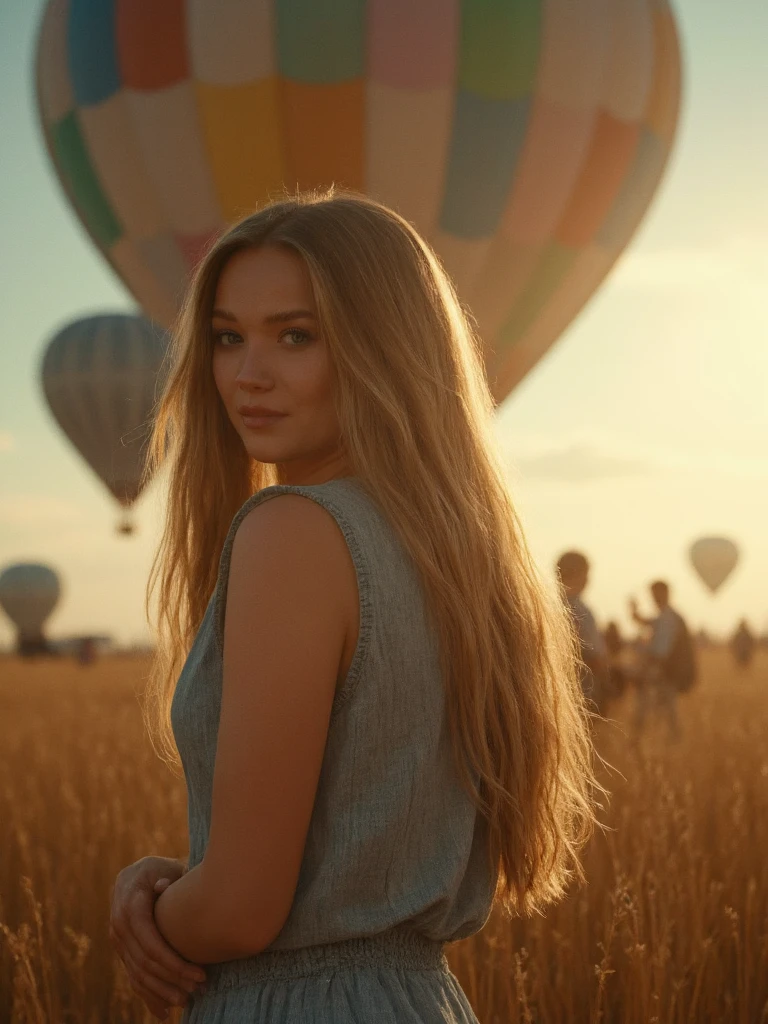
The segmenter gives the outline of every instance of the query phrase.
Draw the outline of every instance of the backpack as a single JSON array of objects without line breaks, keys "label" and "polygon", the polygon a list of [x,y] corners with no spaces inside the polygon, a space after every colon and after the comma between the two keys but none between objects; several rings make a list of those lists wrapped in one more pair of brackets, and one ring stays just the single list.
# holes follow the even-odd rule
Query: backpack
[{"label": "backpack", "polygon": [[698,669],[696,653],[693,642],[686,624],[680,615],[675,612],[677,625],[676,636],[672,649],[663,662],[664,673],[668,679],[679,693],[687,692],[695,685],[698,679]]}]

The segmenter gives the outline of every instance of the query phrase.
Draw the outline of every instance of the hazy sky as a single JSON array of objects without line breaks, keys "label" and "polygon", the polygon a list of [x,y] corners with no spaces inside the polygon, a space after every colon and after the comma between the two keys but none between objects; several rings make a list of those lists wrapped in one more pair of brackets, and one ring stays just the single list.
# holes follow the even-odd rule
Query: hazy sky
[{"label": "hazy sky", "polygon": [[[660,574],[671,581],[675,602],[694,624],[729,631],[742,613],[761,629],[768,627],[768,351],[767,317],[768,149],[765,115],[768,104],[768,5],[761,0],[735,0],[726,7],[711,0],[679,0],[675,5],[684,48],[684,100],[677,142],[664,182],[639,233],[597,296],[499,411],[498,428],[532,549],[546,572],[565,547],[580,547],[594,563],[587,597],[600,620],[625,619],[626,596],[634,592],[647,605],[646,583]],[[46,406],[38,383],[39,361],[49,338],[65,321],[91,313],[134,310],[134,303],[80,226],[52,173],[37,124],[32,83],[33,54],[42,0],[0,3],[0,304],[6,321],[0,353],[0,570],[15,561],[43,561],[59,571],[65,592],[47,627],[53,637],[86,630],[112,633],[121,643],[148,637],[143,607],[144,585],[158,535],[161,489],[154,487],[137,509],[138,534],[129,540],[115,535],[116,504],[60,432]],[[708,533],[730,536],[742,546],[742,561],[716,598],[706,593],[686,561],[690,541]],[[0,643],[9,644],[13,632],[4,616],[0,622]]]}]

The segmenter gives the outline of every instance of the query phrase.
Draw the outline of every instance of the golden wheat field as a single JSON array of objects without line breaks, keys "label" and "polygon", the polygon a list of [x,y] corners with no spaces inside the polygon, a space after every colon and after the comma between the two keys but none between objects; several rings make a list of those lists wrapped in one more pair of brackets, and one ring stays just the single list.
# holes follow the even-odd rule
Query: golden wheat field
[{"label": "golden wheat field", "polygon": [[[597,832],[585,854],[588,883],[540,919],[508,921],[495,913],[481,934],[448,947],[448,958],[482,1024],[588,1022],[736,1022],[746,1024],[768,1020],[768,652],[762,650],[750,670],[738,672],[724,649],[704,652],[702,683],[681,701],[682,741],[670,748],[662,728],[651,726],[639,746],[628,741],[631,694],[611,712],[615,721],[599,724],[595,742],[612,769],[601,776],[613,796],[601,816],[611,831]],[[0,819],[3,841],[0,868],[0,1020],[21,1024],[135,1022],[155,1020],[135,997],[108,940],[108,910],[113,879],[124,866],[147,854],[186,857],[185,785],[157,761],[143,733],[135,689],[143,683],[147,661],[116,655],[87,667],[62,659],[24,663],[12,657],[0,660]]]}]

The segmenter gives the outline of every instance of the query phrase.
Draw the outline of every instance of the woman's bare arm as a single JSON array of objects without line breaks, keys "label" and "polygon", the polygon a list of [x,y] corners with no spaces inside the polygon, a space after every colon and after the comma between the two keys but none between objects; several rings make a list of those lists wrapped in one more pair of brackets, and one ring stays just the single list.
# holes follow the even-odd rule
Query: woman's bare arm
[{"label": "woman's bare arm", "polygon": [[166,889],[154,905],[158,929],[181,955],[197,963],[213,963],[256,953],[271,943],[288,917],[296,887],[324,753],[334,694],[347,634],[350,598],[357,600],[356,572],[345,540],[333,517],[315,502],[296,494],[283,494],[258,506],[246,516],[235,535],[226,600],[222,702],[215,763],[210,837],[203,861]]}]

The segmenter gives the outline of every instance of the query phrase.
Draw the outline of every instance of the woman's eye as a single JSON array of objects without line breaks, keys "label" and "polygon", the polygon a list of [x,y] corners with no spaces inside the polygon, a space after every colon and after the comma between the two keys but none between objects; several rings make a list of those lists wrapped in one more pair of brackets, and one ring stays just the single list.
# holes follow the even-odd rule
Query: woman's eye
[{"label": "woman's eye", "polygon": [[225,345],[226,348],[228,343],[225,343],[223,339],[227,337],[231,337],[236,339],[240,337],[234,331],[227,330],[216,331],[214,336],[217,343]]},{"label": "woman's eye", "polygon": [[290,336],[300,344],[311,340],[309,333],[301,329],[293,328],[284,332],[281,336],[282,338]]}]

